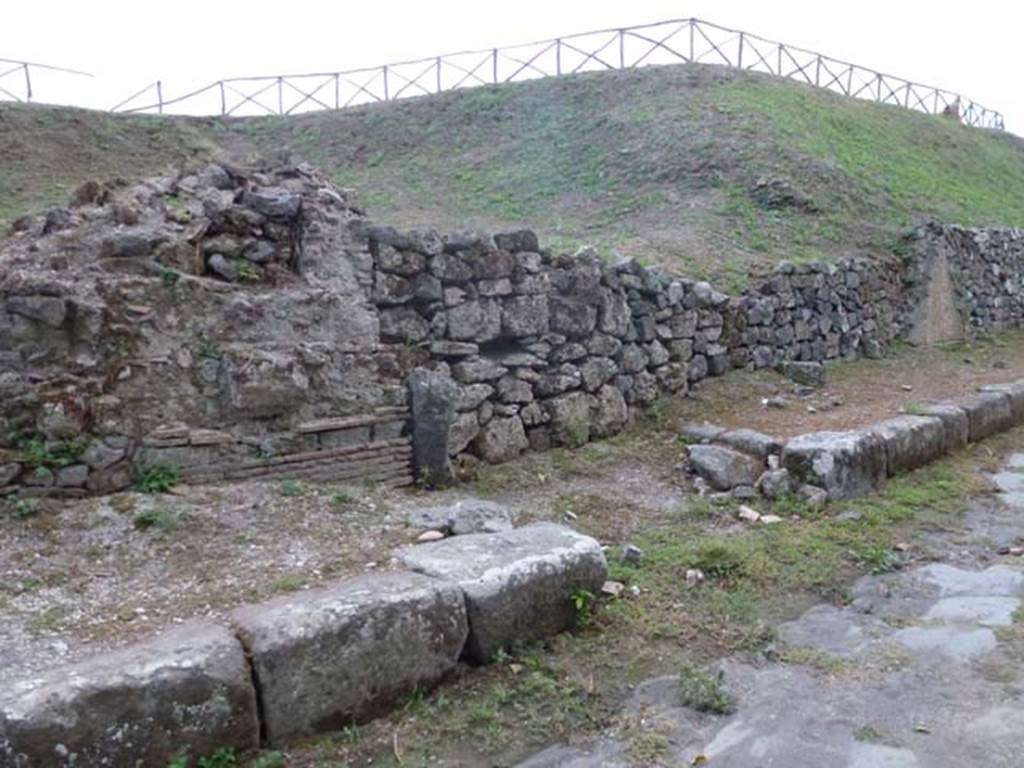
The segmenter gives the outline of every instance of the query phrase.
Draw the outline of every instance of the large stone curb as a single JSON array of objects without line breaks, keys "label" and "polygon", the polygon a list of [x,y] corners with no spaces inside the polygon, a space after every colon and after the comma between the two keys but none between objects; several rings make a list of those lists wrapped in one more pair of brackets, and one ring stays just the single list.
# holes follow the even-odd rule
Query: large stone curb
[{"label": "large stone curb", "polygon": [[245,750],[259,745],[257,706],[249,669],[241,644],[228,627],[196,620],[149,641],[91,659],[48,676],[18,682],[0,695],[0,765],[18,768],[61,766],[164,766],[178,754],[204,755],[226,746]]},{"label": "large stone curb", "polygon": [[944,438],[944,446],[943,453],[950,453],[965,447],[969,441],[969,422],[966,410],[953,403],[937,403],[923,406],[920,412],[923,416],[933,417],[939,419],[943,426]]},{"label": "large stone curb", "polygon": [[827,492],[830,499],[843,499],[868,493],[878,487],[887,474],[887,464],[885,442],[880,436],[868,430],[841,432],[818,432],[801,435],[788,441],[783,448],[781,463],[791,474],[802,482],[822,488]]},{"label": "large stone curb", "polygon": [[904,415],[873,424],[865,430],[879,436],[883,442],[888,476],[916,469],[940,457],[945,452],[946,434],[943,423],[939,418],[911,415]]},{"label": "large stone curb", "polygon": [[557,524],[541,523],[498,534],[472,534],[400,551],[398,558],[423,573],[405,571],[367,575],[234,610],[231,627],[195,620],[153,639],[88,660],[50,675],[18,681],[0,694],[0,767],[164,766],[180,754],[198,758],[225,747],[245,750],[307,734],[335,730],[379,714],[400,697],[437,684],[464,656],[475,662],[488,662],[499,648],[545,638],[572,626],[577,612],[571,598],[575,590],[598,592],[608,572],[603,552],[596,541]]},{"label": "large stone curb", "polygon": [[1020,423],[1024,422],[1024,380],[1018,380],[1013,382],[987,385],[980,387],[979,392],[984,393],[994,393],[1006,395],[1009,399],[1009,403],[1013,419],[1015,423]]},{"label": "large stone curb", "polygon": [[607,563],[598,541],[553,523],[536,523],[513,531],[495,534],[474,534],[402,549],[397,552],[397,560],[413,570],[457,583],[465,595],[470,631],[465,654],[472,663],[488,663],[498,650],[520,643],[540,640],[572,627],[576,617],[576,609],[571,598],[575,590],[586,590],[596,594],[607,577]]},{"label": "large stone curb", "polygon": [[977,393],[949,401],[922,406],[920,415],[904,415],[878,422],[862,429],[845,432],[820,432],[801,435],[791,439],[783,447],[782,464],[799,482],[826,490],[830,499],[844,499],[870,492],[879,486],[884,478],[915,469],[963,447],[969,442],[976,442],[1004,431],[1024,422],[1024,380],[1007,383],[982,386]]},{"label": "large stone curb", "polygon": [[378,713],[398,698],[436,683],[455,667],[467,637],[466,611],[461,590],[453,583],[410,573],[384,573],[351,579],[330,588],[304,592],[236,610],[231,616],[251,658],[260,702],[265,737],[272,745],[296,735],[335,730]]},{"label": "large stone curb", "polygon": [[953,402],[967,413],[968,421],[970,442],[978,442],[997,433],[1008,430],[1014,425],[1014,418],[1010,403],[1010,398],[1006,393],[989,391],[967,396]]}]

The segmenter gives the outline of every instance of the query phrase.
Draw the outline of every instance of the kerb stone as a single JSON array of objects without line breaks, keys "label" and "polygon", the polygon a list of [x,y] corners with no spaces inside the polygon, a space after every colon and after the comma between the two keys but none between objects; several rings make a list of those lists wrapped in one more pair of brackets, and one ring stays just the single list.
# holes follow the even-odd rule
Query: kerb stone
[{"label": "kerb stone", "polygon": [[456,584],[409,573],[381,573],[354,578],[325,589],[294,593],[265,603],[241,607],[231,617],[250,656],[258,686],[267,740],[275,745],[292,736],[336,730],[379,713],[389,704],[413,691],[431,687],[455,667],[467,635],[466,613],[462,595]]},{"label": "kerb stone", "polygon": [[976,442],[1009,429],[1014,425],[1014,421],[1010,396],[1002,392],[983,392],[957,399],[954,404],[963,409],[967,413],[969,432],[969,438],[970,442]]},{"label": "kerb stone", "polygon": [[801,435],[788,441],[783,448],[781,464],[802,484],[808,484],[825,489],[830,500],[843,499],[865,494],[877,488],[887,475],[887,457],[884,441],[876,434],[866,431],[849,431],[845,432],[818,432]]},{"label": "kerb stone", "polygon": [[150,640],[85,661],[41,678],[15,682],[0,694],[0,765],[20,768],[32,766],[165,766],[181,752],[204,756],[227,746],[243,751],[259,745],[259,731],[255,691],[241,643],[226,626],[196,620]]},{"label": "kerb stone", "polygon": [[536,523],[509,532],[494,534],[472,534],[399,550],[397,557],[402,564],[415,571],[457,583],[464,593],[470,628],[465,654],[472,663],[488,663],[497,651],[515,643],[541,640],[573,626],[577,613],[571,597],[577,589],[598,593],[607,576],[606,560],[598,542],[561,525],[550,523]]},{"label": "kerb stone", "polygon": [[888,475],[891,476],[920,467],[940,457],[945,452],[946,438],[944,426],[941,420],[937,418],[912,415],[903,415],[870,425],[867,430],[881,437],[885,447]]}]

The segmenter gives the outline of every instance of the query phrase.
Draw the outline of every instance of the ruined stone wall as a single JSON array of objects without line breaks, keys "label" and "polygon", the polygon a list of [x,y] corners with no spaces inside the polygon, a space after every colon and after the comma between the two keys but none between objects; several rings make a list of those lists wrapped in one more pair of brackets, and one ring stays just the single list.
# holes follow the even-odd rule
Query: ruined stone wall
[{"label": "ruined stone wall", "polygon": [[[1024,325],[1024,232],[924,226],[909,239],[902,255],[886,259],[847,259],[829,264],[780,264],[738,297],[722,293],[708,283],[668,276],[630,260],[611,265],[585,250],[571,256],[548,253],[529,230],[487,236],[369,226],[359,208],[313,169],[295,165],[249,172],[212,165],[196,173],[79,188],[69,206],[19,220],[0,248],[0,497],[16,493],[71,495],[125,488],[142,466],[174,466],[186,481],[283,477],[411,483],[413,454],[427,479],[446,480],[460,464],[506,461],[527,450],[578,444],[616,433],[661,395],[685,393],[694,383],[730,369],[877,355],[896,338],[933,340],[936,308],[956,307],[951,324],[974,330],[996,330]],[[428,371],[417,396],[410,373]]]},{"label": "ruined stone wall", "polygon": [[534,233],[524,231],[488,236],[458,235],[442,238],[428,231],[404,234],[383,226],[369,230],[375,272],[373,297],[380,310],[382,341],[424,349],[428,366],[456,381],[446,452],[458,463],[506,461],[526,450],[544,450],[553,445],[574,446],[618,432],[642,409],[663,394],[684,393],[694,383],[736,367],[763,368],[788,360],[823,360],[877,353],[902,332],[914,304],[914,292],[906,290],[901,263],[857,260],[811,265],[782,264],[741,296],[730,297],[704,282],[669,277],[632,261],[612,265],[587,252],[571,257],[542,253]]},{"label": "ruined stone wall", "polygon": [[925,260],[940,256],[946,260],[955,295],[956,310],[966,330],[986,332],[1021,327],[1024,323],[1024,230],[1009,228],[978,229],[932,224],[917,231],[912,239]]},{"label": "ruined stone wall", "polygon": [[372,266],[361,212],[314,170],[302,166],[243,172],[214,165],[192,174],[173,174],[136,183],[85,184],[68,206],[17,221],[12,235],[0,244],[0,498],[12,492],[58,495],[113,491],[128,486],[140,466],[174,467],[185,481],[284,476],[338,481],[362,477],[399,482],[410,481],[405,384],[401,377],[382,371],[377,309],[371,300]]}]

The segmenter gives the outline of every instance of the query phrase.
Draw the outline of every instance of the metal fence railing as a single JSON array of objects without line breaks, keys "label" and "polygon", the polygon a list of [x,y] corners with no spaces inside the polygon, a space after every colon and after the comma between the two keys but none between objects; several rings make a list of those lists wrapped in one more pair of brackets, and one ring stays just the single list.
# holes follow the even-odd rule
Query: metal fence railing
[{"label": "metal fence railing", "polygon": [[92,77],[91,74],[72,69],[30,62],[0,58],[0,100],[11,100],[21,102],[32,102],[35,94],[33,88],[33,78],[41,73],[62,73],[88,77]]},{"label": "metal fence railing", "polygon": [[854,97],[935,114],[944,113],[972,126],[1004,129],[1002,115],[954,92],[914,82],[800,48],[693,18],[574,35],[508,47],[467,51],[361,69],[305,74],[226,78],[173,98],[166,98],[163,83],[158,80],[113,107],[114,112],[176,112],[229,115],[275,114],[286,115],[304,111],[340,109],[360,104],[389,101],[416,95],[426,95],[478,85],[495,84],[588,71],[622,69],[654,64],[705,62],[788,78]]}]

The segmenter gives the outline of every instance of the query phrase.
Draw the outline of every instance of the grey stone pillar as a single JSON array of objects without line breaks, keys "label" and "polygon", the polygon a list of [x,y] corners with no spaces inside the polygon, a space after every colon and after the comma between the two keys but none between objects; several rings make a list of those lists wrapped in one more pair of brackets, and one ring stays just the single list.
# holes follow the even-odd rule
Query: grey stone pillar
[{"label": "grey stone pillar", "polygon": [[454,480],[454,476],[448,453],[450,430],[456,415],[456,406],[459,395],[459,387],[448,375],[418,367],[408,376],[413,424],[413,450],[415,470],[418,481],[427,485],[438,486],[450,484]]}]

